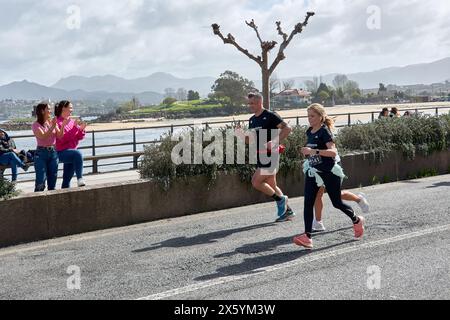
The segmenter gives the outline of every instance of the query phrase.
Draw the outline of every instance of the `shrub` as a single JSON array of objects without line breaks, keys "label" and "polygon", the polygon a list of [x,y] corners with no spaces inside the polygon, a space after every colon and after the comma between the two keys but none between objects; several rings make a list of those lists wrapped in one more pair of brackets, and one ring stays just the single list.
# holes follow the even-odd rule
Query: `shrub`
[{"label": "shrub", "polygon": [[381,119],[369,124],[359,124],[349,127],[343,128],[339,133],[337,143],[341,153],[347,151],[367,151],[373,153],[377,159],[382,160],[385,154],[394,150],[402,151],[405,156],[410,160],[414,159],[416,154],[428,155],[435,151],[440,151],[445,150],[450,147],[450,116],[433,117],[429,116],[422,117],[392,118]]},{"label": "shrub", "polygon": [[[450,146],[450,114],[445,116],[435,117],[426,116],[422,117],[394,118],[383,119],[367,124],[359,124],[341,129],[336,138],[336,143],[341,155],[351,151],[364,151],[372,153],[377,161],[382,161],[388,152],[399,150],[409,159],[413,159],[417,154],[428,155],[435,151],[447,150]],[[242,165],[235,164],[209,165],[203,163],[198,165],[190,164],[175,165],[171,159],[171,151],[178,142],[172,141],[170,136],[165,135],[159,145],[145,146],[145,153],[140,168],[141,178],[148,178],[160,182],[165,189],[169,188],[172,181],[177,178],[186,179],[193,176],[204,175],[209,176],[210,184],[214,183],[216,177],[219,172],[239,174],[242,181],[250,182],[255,166],[248,163],[248,148],[246,154],[246,164]],[[306,143],[306,126],[295,126],[290,136],[283,142],[287,149],[280,159],[280,173],[286,175],[301,166],[302,158],[299,151]],[[386,176],[381,178],[373,177],[372,184],[385,183],[392,180]],[[220,129],[222,133],[227,129],[233,128],[231,125]],[[212,143],[203,141],[203,148]],[[205,129],[195,129],[203,131]]]},{"label": "shrub", "polygon": [[0,178],[0,200],[6,200],[11,198],[17,195],[18,193],[15,188],[15,185],[7,180],[3,179],[5,178]]}]

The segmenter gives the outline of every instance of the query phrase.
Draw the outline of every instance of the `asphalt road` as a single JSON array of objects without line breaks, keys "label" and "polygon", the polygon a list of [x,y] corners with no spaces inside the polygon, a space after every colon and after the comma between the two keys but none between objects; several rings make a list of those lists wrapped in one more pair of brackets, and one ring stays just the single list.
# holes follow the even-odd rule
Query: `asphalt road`
[{"label": "asphalt road", "polygon": [[0,249],[0,299],[249,299],[290,299],[294,300],[319,299],[450,299],[450,175],[381,185],[363,188],[371,204],[371,212],[366,215],[367,228],[364,240],[354,241],[350,220],[332,207],[327,197],[325,203],[324,222],[328,230],[314,236],[315,250],[309,252],[292,244],[292,237],[303,231],[303,198],[290,199],[290,204],[298,213],[296,220],[281,224],[274,224],[275,208],[273,203],[268,203],[166,220]]}]

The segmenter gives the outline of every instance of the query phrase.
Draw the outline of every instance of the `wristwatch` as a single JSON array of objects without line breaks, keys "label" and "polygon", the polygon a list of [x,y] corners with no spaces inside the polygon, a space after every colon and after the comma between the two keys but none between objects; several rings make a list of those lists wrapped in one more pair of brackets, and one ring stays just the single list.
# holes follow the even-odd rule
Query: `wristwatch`
[{"label": "wristwatch", "polygon": [[319,155],[320,151],[319,149],[316,149],[316,155]]}]

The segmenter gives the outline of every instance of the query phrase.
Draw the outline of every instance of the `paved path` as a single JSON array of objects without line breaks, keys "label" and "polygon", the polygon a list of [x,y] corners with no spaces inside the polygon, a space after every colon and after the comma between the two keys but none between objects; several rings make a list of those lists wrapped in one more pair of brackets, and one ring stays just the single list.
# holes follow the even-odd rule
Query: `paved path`
[{"label": "paved path", "polygon": [[[303,198],[290,199],[290,205],[300,213],[295,221],[282,224],[273,224],[275,209],[272,203],[262,204],[165,220],[0,249],[0,299],[275,299],[450,299],[450,175],[411,181],[394,183],[363,188],[371,204],[371,211],[367,216],[367,231],[363,241],[354,241],[350,222],[346,216],[332,208],[327,198],[325,202],[324,221],[328,231],[314,236],[315,250],[308,252],[294,245],[291,240],[293,236],[303,230],[302,208]],[[80,290],[71,290],[67,288],[69,266],[79,267],[81,277]]]}]

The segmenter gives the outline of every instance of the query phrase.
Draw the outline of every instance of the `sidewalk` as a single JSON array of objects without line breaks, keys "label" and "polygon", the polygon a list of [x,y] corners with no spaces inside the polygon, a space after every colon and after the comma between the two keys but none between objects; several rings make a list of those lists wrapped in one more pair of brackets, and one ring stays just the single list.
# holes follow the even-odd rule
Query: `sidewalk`
[{"label": "sidewalk", "polygon": [[[83,177],[85,184],[89,186],[107,183],[115,182],[119,182],[132,180],[136,180],[140,178],[140,176],[137,170],[128,170],[126,171],[120,171],[116,172],[104,173],[92,175],[87,175]],[[19,182],[16,187],[18,190],[22,191],[22,194],[30,193],[34,192],[34,182]],[[62,178],[58,177],[56,188],[59,189],[61,188]],[[71,187],[76,187],[77,180],[75,175],[71,182]]]}]

